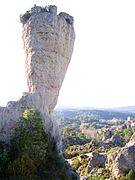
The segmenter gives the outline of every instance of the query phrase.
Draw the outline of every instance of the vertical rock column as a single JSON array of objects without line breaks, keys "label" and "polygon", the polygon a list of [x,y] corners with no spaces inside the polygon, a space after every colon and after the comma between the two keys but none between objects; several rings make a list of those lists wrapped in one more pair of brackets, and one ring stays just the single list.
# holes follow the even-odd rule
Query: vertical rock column
[{"label": "vertical rock column", "polygon": [[26,56],[26,60],[25,64],[28,90],[30,93],[34,94],[35,99],[35,105],[37,109],[41,112],[44,118],[45,130],[51,132],[51,136],[55,136],[54,139],[59,138],[54,135],[57,131],[51,119],[51,114],[57,102],[58,97],[60,89],[66,73],[72,55],[75,37],[75,34],[73,26],[73,17],[72,17],[66,13],[60,13],[57,15],[57,6],[46,6],[45,8],[37,6],[34,6],[31,10],[26,12],[21,18],[21,21],[23,25],[23,34],[22,39],[23,37],[24,48]]}]

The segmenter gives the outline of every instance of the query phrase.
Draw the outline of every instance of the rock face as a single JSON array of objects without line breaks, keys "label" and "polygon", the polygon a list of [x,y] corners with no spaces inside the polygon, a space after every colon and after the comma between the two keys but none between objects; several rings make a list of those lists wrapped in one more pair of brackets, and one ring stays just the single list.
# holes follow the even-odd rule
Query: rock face
[{"label": "rock face", "polygon": [[108,164],[107,165],[110,171],[115,178],[119,178],[121,176],[125,175],[129,170],[133,170],[135,173],[135,133],[134,133],[131,138],[129,142],[122,148],[116,152],[114,153],[109,154],[107,157]]},{"label": "rock face", "polygon": [[116,178],[117,178],[124,175],[130,170],[131,170],[135,171],[135,146],[128,146],[130,147],[125,147],[120,150],[120,152],[114,154],[108,157],[110,171],[111,171],[113,176]]},{"label": "rock face", "polygon": [[[31,10],[26,12],[21,18],[21,22],[23,23],[23,40],[26,57],[25,65],[28,89],[28,92],[24,94],[22,98],[16,102],[11,102],[4,108],[0,107],[0,141],[9,141],[13,128],[19,120],[25,108],[31,108],[39,111],[42,115],[44,121],[44,125],[45,131],[49,133],[54,141],[59,144],[59,131],[56,124],[55,125],[51,118],[51,114],[57,102],[58,97],[61,86],[65,76],[66,71],[72,55],[75,37],[75,34],[73,26],[73,17],[65,13],[61,13],[57,15],[57,6],[46,6],[45,8],[37,6],[34,6]],[[59,145],[56,146],[59,147]]]},{"label": "rock face", "polygon": [[108,142],[113,145],[116,146],[123,146],[124,144],[121,138],[118,134],[114,134],[111,138],[111,140],[110,138]]},{"label": "rock face", "polygon": [[44,8],[37,7],[32,8],[30,12],[30,16],[28,20],[24,23],[23,28],[23,37],[24,47],[26,55],[26,72],[28,88],[28,92],[37,93],[41,99],[39,101],[39,108],[41,112],[47,110],[49,114],[50,114],[56,105],[60,89],[69,63],[71,59],[75,37],[73,26],[73,18],[65,13],[61,13],[57,16],[57,10],[56,6],[48,6]]},{"label": "rock face", "polygon": [[130,140],[126,145],[126,146],[130,146],[134,145],[135,147],[135,133],[131,136]]},{"label": "rock face", "polygon": [[112,137],[112,131],[110,130],[106,130],[103,134],[103,141],[104,141]]},{"label": "rock face", "polygon": [[98,153],[94,152],[92,152],[90,157],[89,158],[89,164],[88,162],[87,171],[86,169],[87,173],[91,173],[90,172],[93,168],[98,166],[99,167],[104,167],[105,166],[106,156],[103,154]]}]

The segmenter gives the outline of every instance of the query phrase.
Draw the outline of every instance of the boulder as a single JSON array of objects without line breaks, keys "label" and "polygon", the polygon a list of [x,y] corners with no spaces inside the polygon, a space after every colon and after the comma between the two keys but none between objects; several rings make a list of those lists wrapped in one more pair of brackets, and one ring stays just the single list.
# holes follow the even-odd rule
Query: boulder
[{"label": "boulder", "polygon": [[127,147],[125,145],[125,147],[121,149],[121,150],[116,153],[114,153],[110,156],[108,156],[108,159],[107,157],[109,163],[108,165],[109,169],[114,177],[116,178],[120,178],[118,177],[126,175],[129,171],[130,170],[131,170],[135,171],[135,146],[131,146]]},{"label": "boulder", "polygon": [[105,142],[99,142],[98,145],[99,149],[102,150],[109,149],[111,147],[109,145],[104,143]]},{"label": "boulder", "polygon": [[110,130],[106,130],[103,134],[103,141],[104,141],[112,137],[112,131]]},{"label": "boulder", "polygon": [[94,152],[93,151],[89,157],[89,162],[87,168],[87,173],[91,173],[89,172],[95,167],[105,167],[106,155],[101,153]]},{"label": "boulder", "polygon": [[111,139],[108,139],[109,144],[114,146],[118,146],[122,147],[124,144],[121,138],[118,134],[116,134],[112,136]]}]

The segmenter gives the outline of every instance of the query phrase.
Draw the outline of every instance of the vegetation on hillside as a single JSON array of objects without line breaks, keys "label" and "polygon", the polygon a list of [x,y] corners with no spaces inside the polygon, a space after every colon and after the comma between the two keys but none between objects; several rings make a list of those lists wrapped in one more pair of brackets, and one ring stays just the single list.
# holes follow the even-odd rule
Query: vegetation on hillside
[{"label": "vegetation on hillside", "polygon": [[[100,122],[97,115],[86,113],[78,114],[72,113],[73,117],[72,116],[64,118],[61,125],[62,129],[61,135],[63,144],[63,154],[66,159],[71,163],[72,167],[64,160],[63,156],[60,156],[55,150],[53,142],[49,143],[48,136],[44,131],[41,118],[40,113],[28,109],[24,111],[22,119],[19,123],[15,130],[9,145],[0,142],[0,179],[4,180],[9,179],[22,180],[20,179],[29,180],[53,180],[57,179],[64,180],[72,180],[76,179],[75,173],[70,172],[76,170],[81,176],[85,176],[87,173],[87,168],[89,164],[89,158],[87,157],[87,153],[96,152],[105,154],[118,152],[122,148],[119,146],[110,144],[109,141],[104,140],[104,132],[98,125],[99,122],[103,127],[105,122]],[[107,167],[100,167],[96,166],[91,174],[87,175],[87,179],[97,180],[95,179],[103,180],[109,178],[111,175]],[[117,127],[112,131],[112,135],[118,134],[124,143],[127,143],[134,132],[134,128],[123,128],[123,124],[121,124],[122,129],[117,129]],[[133,179],[135,175],[133,171],[128,171],[125,177],[121,177],[121,180],[128,180]],[[86,158],[79,158],[84,155],[86,155]],[[95,122],[96,126],[92,126]],[[109,125],[110,127],[115,125]]]},{"label": "vegetation on hillside", "polygon": [[[108,167],[109,166],[101,167],[96,166],[91,170],[87,172],[89,168],[90,158],[90,154],[94,152],[101,154],[108,155],[112,153],[116,153],[120,152],[121,148],[129,141],[132,135],[135,131],[135,128],[129,126],[129,122],[127,117],[130,116],[134,123],[135,122],[134,118],[134,114],[126,113],[114,112],[110,112],[95,110],[72,110],[66,111],[64,110],[59,112],[55,112],[54,116],[56,116],[60,125],[62,132],[63,153],[65,157],[69,162],[74,169],[78,172],[80,176],[86,177],[90,180],[103,180],[107,179],[111,177],[111,173]],[[133,179],[135,173],[130,171],[126,172],[125,176],[121,177],[121,180],[128,180]],[[109,133],[104,133],[107,132]],[[84,155],[84,160],[83,158]]]},{"label": "vegetation on hillside", "polygon": [[70,168],[66,161],[55,151],[54,152],[53,144],[50,144],[48,140],[48,135],[44,132],[43,128],[42,121],[40,114],[31,110],[25,110],[23,117],[21,121],[18,125],[11,140],[11,141],[10,145],[5,145],[7,144],[0,143],[0,179],[11,179],[22,180],[20,179],[29,180],[36,180],[40,179],[45,180],[53,180],[57,179],[68,180],[73,179],[74,174],[70,176],[69,175],[69,171],[68,171]]}]

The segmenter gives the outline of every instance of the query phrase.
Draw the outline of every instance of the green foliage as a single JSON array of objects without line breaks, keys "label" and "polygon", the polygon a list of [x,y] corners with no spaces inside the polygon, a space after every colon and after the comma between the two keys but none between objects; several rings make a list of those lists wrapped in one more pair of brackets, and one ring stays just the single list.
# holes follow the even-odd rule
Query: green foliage
[{"label": "green foliage", "polygon": [[110,173],[106,170],[105,171],[103,174],[99,174],[96,172],[92,174],[88,177],[88,180],[104,180],[109,178],[110,177]]},{"label": "green foliage", "polygon": [[85,139],[85,135],[81,132],[77,133],[76,136],[80,138]]},{"label": "green foliage", "polygon": [[6,168],[9,161],[10,160],[9,155],[8,147],[3,145],[4,144],[0,144],[0,176],[3,175],[4,176],[6,172],[5,173],[5,168]]},{"label": "green foliage", "polygon": [[63,129],[63,132],[68,133],[68,134],[74,130],[74,128],[66,127]]},{"label": "green foliage", "polygon": [[112,148],[107,152],[110,153],[114,153],[118,152],[121,148],[117,146],[117,147]]},{"label": "green foliage", "polygon": [[88,177],[88,180],[105,180],[104,176],[100,175],[96,173],[94,173]]},{"label": "green foliage", "polygon": [[80,163],[78,159],[78,157],[76,157],[71,160],[73,161],[72,166],[73,168],[78,169],[81,164]]},{"label": "green foliage", "polygon": [[124,137],[127,136],[130,138],[132,136],[133,132],[133,130],[128,128],[127,129],[121,130],[117,130],[113,133],[120,135],[120,136],[124,141]]},{"label": "green foliage", "polygon": [[8,151],[4,148],[0,148],[0,160],[3,161],[7,161],[8,155]]},{"label": "green foliage", "polygon": [[127,173],[126,177],[128,180],[132,180],[135,179],[135,172],[132,170],[130,170],[128,174]]},{"label": "green foliage", "polygon": [[19,126],[15,129],[15,133],[14,136],[11,141],[11,152],[14,152],[16,155],[16,157],[19,157],[23,155],[28,155],[30,159],[32,159],[37,166],[44,164],[44,160],[46,156],[48,145],[48,137],[46,133],[45,133],[43,129],[42,120],[39,113],[35,112],[31,110],[25,110],[24,114],[23,115],[23,119]]},{"label": "green foliage", "polygon": [[13,174],[11,175],[17,177],[19,176],[30,179],[30,180],[34,178],[36,178],[36,166],[33,160],[31,159],[30,158],[28,155],[24,155],[20,157],[19,157],[12,162],[9,163],[8,167],[8,171],[10,175]]},{"label": "green foliage", "polygon": [[0,179],[27,180],[47,180],[45,179],[51,180],[60,179],[65,180],[72,179],[71,177],[76,175],[74,174],[69,174],[70,171],[71,173],[71,168],[68,163],[64,160],[62,156],[59,156],[57,152],[54,149],[54,143],[53,141],[49,142],[48,140],[48,136],[44,131],[40,114],[29,109],[24,111],[22,120],[20,122],[15,130],[9,146],[3,145],[0,142]]},{"label": "green foliage", "polygon": [[77,157],[72,158],[72,167],[75,168],[80,175],[85,175],[86,169],[89,161],[88,158],[84,158],[78,159],[78,155]]},{"label": "green foliage", "polygon": [[78,156],[78,155],[90,152],[90,150],[89,143],[84,144],[86,145],[77,145],[69,146],[69,148],[64,151],[64,157],[68,159],[71,158]]},{"label": "green foliage", "polygon": [[45,177],[46,177],[46,179],[52,180],[56,178],[56,179],[65,180],[69,180],[71,179],[71,175],[69,178],[69,175],[68,170],[70,169],[69,165],[62,156],[57,154],[56,152],[51,151],[47,154],[46,161],[46,162],[44,170],[41,173],[40,171],[41,177],[41,179]]},{"label": "green foliage", "polygon": [[80,133],[75,133],[71,131],[71,130],[70,128],[70,133],[69,134],[62,132],[62,137],[63,151],[64,151],[69,148],[71,147],[69,146],[76,145],[82,145],[87,143],[90,142],[90,139],[88,139],[83,135],[85,134],[83,134],[79,132]]},{"label": "green foliage", "polygon": [[45,161],[47,153],[49,148],[48,144],[48,137],[46,133],[45,133],[43,129],[42,120],[40,114],[31,110],[25,110],[22,119],[16,128],[14,132],[14,134],[10,142],[10,146],[9,147],[5,147],[1,145],[0,152],[0,160],[1,164],[0,169],[0,177],[21,177],[29,180],[37,178],[37,173],[39,168],[41,168],[46,165],[45,164],[46,161]]},{"label": "green foliage", "polygon": [[135,178],[135,172],[132,170],[130,170],[127,175],[119,178],[119,180],[134,180]]},{"label": "green foliage", "polygon": [[80,153],[77,151],[73,151],[75,150],[67,149],[69,150],[65,150],[64,155],[64,157],[68,159],[71,158],[78,156]]},{"label": "green foliage", "polygon": [[85,175],[87,166],[86,164],[82,164],[78,169],[77,171],[81,176],[84,175]]}]

